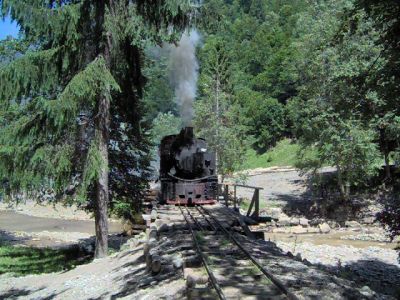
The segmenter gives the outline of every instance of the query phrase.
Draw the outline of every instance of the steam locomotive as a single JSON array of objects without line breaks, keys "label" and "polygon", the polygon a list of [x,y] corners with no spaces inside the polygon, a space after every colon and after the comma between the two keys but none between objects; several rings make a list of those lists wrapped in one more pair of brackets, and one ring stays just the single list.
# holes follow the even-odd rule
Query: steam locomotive
[{"label": "steam locomotive", "polygon": [[160,180],[161,184],[160,203],[189,205],[208,204],[215,203],[217,198],[218,178],[216,172],[216,163],[215,154],[209,150],[206,141],[200,138],[195,138],[192,127],[187,127],[182,129],[179,134],[166,136],[162,139],[159,150],[160,158]]}]

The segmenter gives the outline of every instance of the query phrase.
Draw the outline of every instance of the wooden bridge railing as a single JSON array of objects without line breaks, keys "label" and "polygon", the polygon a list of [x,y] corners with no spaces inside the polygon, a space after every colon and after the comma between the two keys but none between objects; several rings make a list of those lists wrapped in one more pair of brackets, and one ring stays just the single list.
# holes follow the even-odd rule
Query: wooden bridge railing
[{"label": "wooden bridge railing", "polygon": [[[260,197],[260,190],[263,190],[263,188],[259,187],[244,185],[240,184],[226,183],[220,183],[218,191],[218,200],[220,200],[220,192],[222,192],[224,204],[229,208],[229,187],[233,187],[233,209],[238,212],[240,204],[237,196],[237,188],[244,188],[253,189],[254,191],[250,205],[246,214],[246,216],[257,220],[259,219]],[[254,211],[252,211],[254,206]]]}]

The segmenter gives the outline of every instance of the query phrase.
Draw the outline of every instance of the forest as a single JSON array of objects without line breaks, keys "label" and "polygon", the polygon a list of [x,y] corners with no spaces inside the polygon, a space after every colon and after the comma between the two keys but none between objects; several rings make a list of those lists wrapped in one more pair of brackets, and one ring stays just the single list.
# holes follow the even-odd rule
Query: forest
[{"label": "forest", "polygon": [[[200,68],[197,99],[193,124],[198,133],[208,139],[219,156],[219,172],[223,177],[248,166],[262,167],[272,159],[269,155],[277,144],[284,157],[293,156],[290,162],[305,172],[315,171],[324,166],[333,166],[337,170],[332,191],[338,200],[343,201],[367,190],[367,194],[376,194],[378,190],[390,195],[390,200],[385,203],[386,210],[379,217],[384,224],[390,225],[393,237],[399,234],[399,213],[400,107],[398,99],[399,91],[399,34],[400,26],[397,17],[400,7],[396,1],[287,1],[283,0],[225,1],[205,1],[201,9],[200,17],[196,19],[196,27],[202,36],[201,46],[197,49]],[[145,98],[149,107],[148,118],[153,120],[153,132],[157,138],[165,134],[176,131],[180,124],[173,92],[169,87],[168,72],[168,56],[158,56],[152,60],[149,68],[158,79],[149,83],[145,93]],[[159,101],[162,92],[164,101],[170,99],[167,103]],[[267,156],[266,160],[256,159]]]},{"label": "forest", "polygon": [[258,167],[257,157],[269,154],[276,146],[289,147],[297,169],[314,172],[325,165],[337,168],[332,191],[340,201],[346,201],[361,191],[383,191],[391,196],[379,220],[389,226],[393,237],[400,234],[399,172],[400,154],[400,20],[400,6],[397,0],[289,0],[206,0],[194,3],[182,0],[144,1],[56,1],[22,1],[2,0],[0,16],[10,15],[21,28],[19,37],[0,40],[0,197],[17,202],[27,195],[41,201],[74,203],[94,213],[96,221],[96,256],[107,254],[107,214],[134,220],[140,212],[143,195],[155,173],[152,163],[157,157],[157,146],[162,136],[175,133],[184,125],[171,77],[171,47],[178,44],[182,34],[196,33],[195,51],[198,67],[192,125],[199,136],[205,137],[218,156],[218,170],[222,180],[244,169],[250,156],[257,160],[252,164]]}]

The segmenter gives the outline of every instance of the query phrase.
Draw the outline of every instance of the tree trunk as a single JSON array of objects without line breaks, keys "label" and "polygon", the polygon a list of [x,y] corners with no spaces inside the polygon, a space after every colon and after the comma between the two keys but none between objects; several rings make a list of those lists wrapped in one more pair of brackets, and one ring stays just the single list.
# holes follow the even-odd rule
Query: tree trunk
[{"label": "tree trunk", "polygon": [[[100,173],[95,185],[96,191],[95,216],[95,229],[96,233],[95,258],[100,258],[108,255],[108,214],[109,192],[109,157],[108,152],[110,121],[110,99],[111,97],[110,90],[106,90],[101,96],[100,94],[97,107],[97,114],[95,122],[95,137],[98,144],[98,149],[102,162]],[[99,47],[99,55],[103,57],[109,69],[111,65],[111,36],[107,31],[106,40],[101,43]],[[103,0],[98,2],[98,11],[99,33],[102,33],[104,29],[105,8],[106,2]],[[107,0],[110,11],[113,7],[113,0]]]},{"label": "tree trunk", "polygon": [[340,195],[343,201],[344,200],[346,199],[346,193],[344,184],[342,176],[342,172],[340,167],[341,166],[337,165],[337,172],[338,184]]},{"label": "tree trunk", "polygon": [[219,169],[219,161],[220,157],[219,148],[220,150],[219,143],[220,143],[219,139],[220,119],[220,112],[219,93],[219,80],[218,73],[217,73],[216,92],[216,112],[217,118],[216,137],[216,142],[215,161],[215,172],[218,177]]},{"label": "tree trunk", "polygon": [[388,180],[392,179],[391,178],[390,164],[389,157],[389,153],[387,144],[387,140],[385,143],[386,143],[384,152],[385,168],[385,174],[386,174],[385,178]]},{"label": "tree trunk", "polygon": [[109,162],[108,153],[109,131],[110,121],[110,103],[108,95],[102,95],[99,101],[98,108],[98,114],[96,122],[96,137],[98,144],[98,148],[102,161],[101,171],[100,172],[99,177],[96,183],[96,194],[95,217],[96,242],[95,253],[95,257],[98,258],[107,256],[108,252],[108,215],[107,211],[109,199],[109,179],[108,166]]}]

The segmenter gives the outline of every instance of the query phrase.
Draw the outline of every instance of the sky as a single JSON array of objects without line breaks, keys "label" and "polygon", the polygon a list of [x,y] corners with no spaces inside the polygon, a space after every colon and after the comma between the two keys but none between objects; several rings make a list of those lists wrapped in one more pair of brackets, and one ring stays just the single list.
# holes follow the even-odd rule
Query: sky
[{"label": "sky", "polygon": [[9,17],[6,17],[4,20],[0,19],[0,40],[5,39],[8,35],[12,35],[13,37],[17,37],[19,32],[18,27],[15,22],[12,23]]}]

